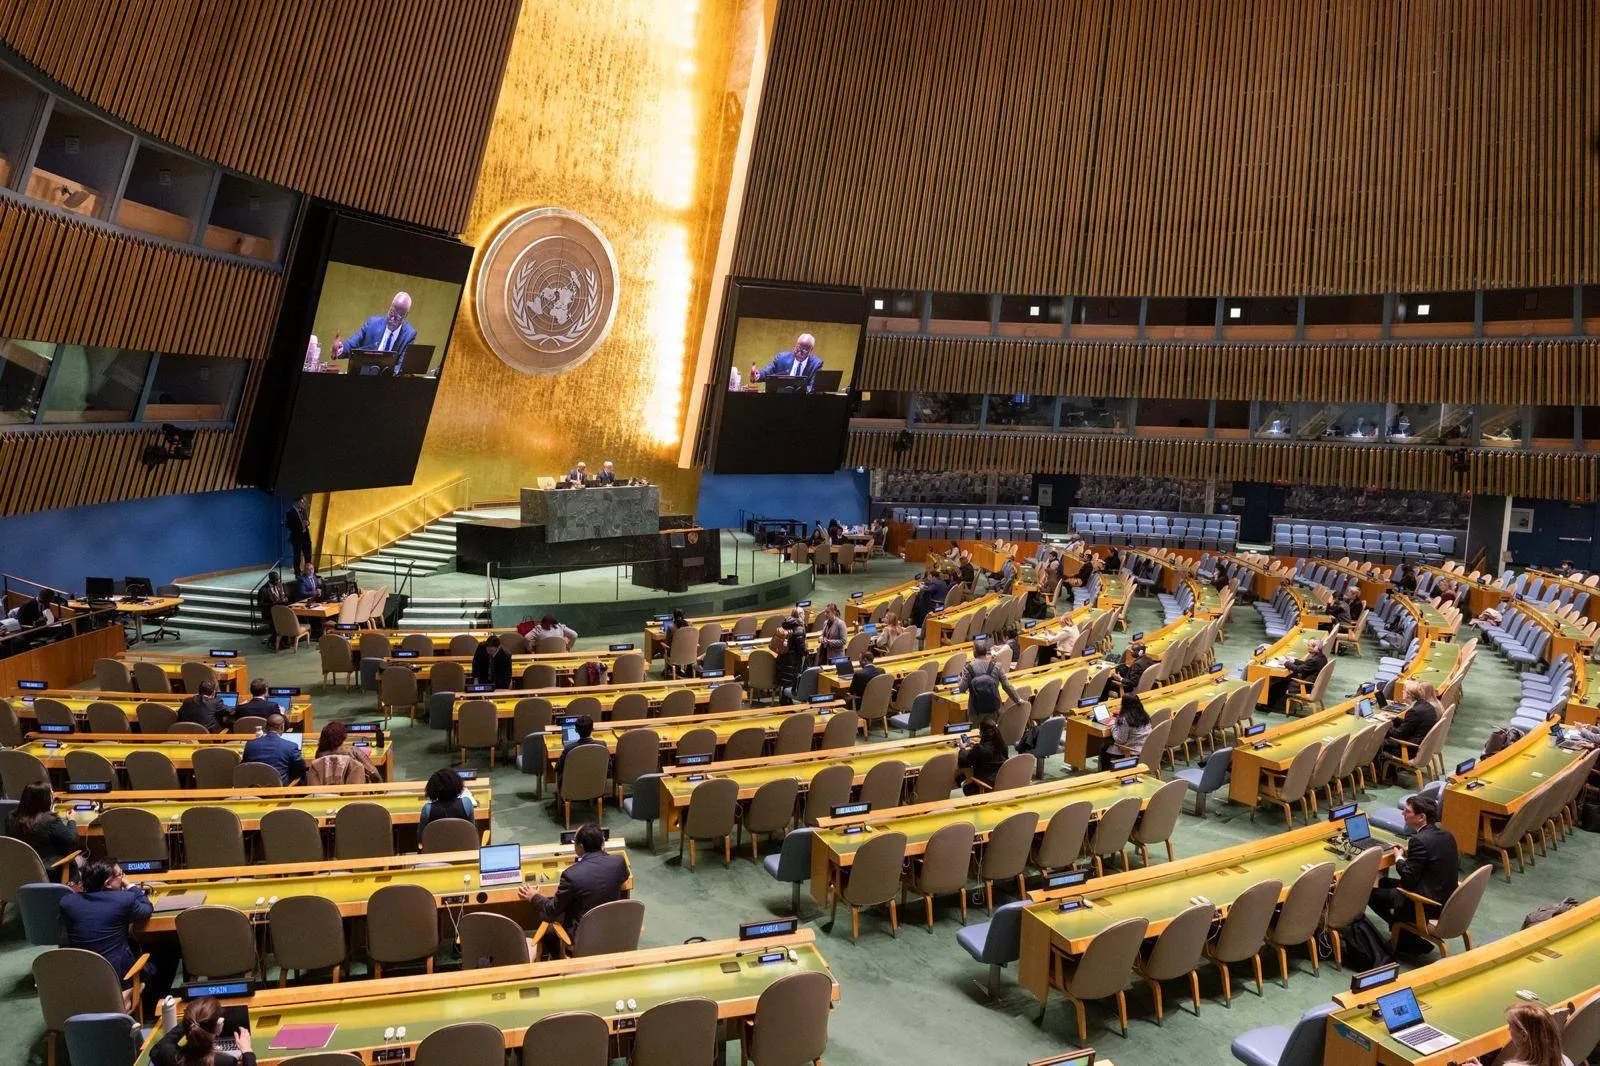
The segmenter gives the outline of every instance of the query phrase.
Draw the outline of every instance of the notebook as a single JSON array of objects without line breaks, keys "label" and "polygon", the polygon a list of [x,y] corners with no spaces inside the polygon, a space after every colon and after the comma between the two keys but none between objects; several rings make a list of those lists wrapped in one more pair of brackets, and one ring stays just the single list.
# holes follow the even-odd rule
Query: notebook
[{"label": "notebook", "polygon": [[280,1027],[269,1044],[269,1050],[308,1050],[325,1048],[331,1041],[337,1026],[333,1023],[319,1023],[315,1024],[291,1024]]},{"label": "notebook", "polygon": [[202,892],[191,892],[163,896],[152,901],[153,909],[159,913],[185,910],[203,905],[207,895]]}]

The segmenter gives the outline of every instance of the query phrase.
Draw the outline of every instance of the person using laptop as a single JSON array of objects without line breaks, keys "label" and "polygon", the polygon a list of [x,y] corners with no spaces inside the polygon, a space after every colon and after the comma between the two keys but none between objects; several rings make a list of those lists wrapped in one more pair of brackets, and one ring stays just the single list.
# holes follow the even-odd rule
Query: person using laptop
[{"label": "person using laptop", "polygon": [[284,785],[300,783],[304,781],[307,771],[301,745],[284,737],[286,719],[280,712],[267,716],[264,732],[246,743],[242,753],[242,762],[258,762],[271,766],[278,774]]},{"label": "person using laptop", "polygon": [[444,818],[457,818],[472,822],[474,818],[475,802],[459,773],[449,768],[443,768],[433,772],[427,780],[425,787],[426,800],[419,815],[418,832],[419,838],[429,822]]},{"label": "person using laptop", "polygon": [[968,779],[963,786],[964,795],[976,795],[983,791],[977,781],[992,787],[998,772],[1010,755],[995,718],[991,716],[979,721],[977,742],[961,749],[958,754],[958,766],[968,771]]},{"label": "person using laptop", "polygon": [[851,679],[850,692],[853,701],[858,707],[863,697],[868,683],[874,678],[882,675],[886,671],[875,665],[875,653],[869,648],[861,653],[859,666],[855,668]]},{"label": "person using laptop", "polygon": [[[1385,876],[1373,890],[1369,904],[1374,913],[1392,925],[1395,920],[1411,917],[1413,911],[1412,901],[1400,893],[1401,889],[1423,896],[1437,904],[1427,907],[1428,916],[1435,917],[1459,883],[1458,849],[1454,836],[1437,825],[1439,810],[1436,800],[1417,793],[1408,797],[1401,803],[1404,825],[1412,834],[1405,844],[1394,846],[1394,876]],[[1409,935],[1410,948],[1425,950],[1428,943]],[[1402,940],[1402,947],[1408,947],[1407,940]]]},{"label": "person using laptop", "polygon": [[752,373],[752,380],[762,380],[772,377],[786,378],[790,377],[802,379],[805,392],[812,392],[817,372],[822,369],[823,359],[814,353],[815,337],[808,333],[799,334],[792,349],[777,353],[765,368]]},{"label": "person using laptop", "polygon": [[622,898],[622,889],[628,878],[628,865],[624,858],[605,852],[605,832],[595,823],[587,823],[577,830],[574,841],[575,861],[562,872],[554,898],[548,900],[539,893],[536,886],[524,884],[518,891],[520,899],[533,903],[540,919],[560,923],[571,936],[586,914],[596,906]]},{"label": "person using laptop", "polygon": [[[179,708],[176,721],[201,725],[210,733],[221,733],[228,727],[231,720],[231,713],[217,696],[217,687],[215,681],[207,680],[200,683],[197,692],[183,701]],[[265,683],[259,680],[255,683],[262,684],[265,693]]]},{"label": "person using laptop", "polygon": [[397,376],[401,373],[406,351],[416,338],[417,330],[407,321],[412,307],[412,296],[404,291],[395,293],[386,315],[369,317],[346,341],[341,341],[336,334],[333,346],[334,359],[347,358],[350,352],[367,351],[394,353],[396,357],[390,373]]},{"label": "person using laptop", "polygon": [[1407,705],[1401,708],[1401,716],[1392,726],[1383,743],[1383,751],[1392,756],[1401,755],[1401,742],[1416,747],[1438,721],[1442,713],[1435,686],[1428,681],[1411,681],[1404,686],[1403,694]]},{"label": "person using laptop", "polygon": [[1100,753],[1099,766],[1101,771],[1109,770],[1112,762],[1131,757],[1138,758],[1152,727],[1150,717],[1138,695],[1129,692],[1122,697],[1111,723],[1112,736]]},{"label": "person using laptop", "polygon": [[[162,1039],[150,1049],[151,1066],[256,1066],[249,1028],[241,1026],[228,1033],[228,1024],[223,1007],[217,998],[206,996],[191,1000],[187,1003],[183,1020],[164,1034]],[[224,1034],[238,1050],[237,1055],[218,1046],[224,1041]]]},{"label": "person using laptop", "polygon": [[250,689],[251,699],[233,708],[232,715],[234,720],[241,718],[253,716],[265,718],[275,713],[281,713],[278,705],[267,698],[269,688],[267,682],[261,678],[251,680]]}]

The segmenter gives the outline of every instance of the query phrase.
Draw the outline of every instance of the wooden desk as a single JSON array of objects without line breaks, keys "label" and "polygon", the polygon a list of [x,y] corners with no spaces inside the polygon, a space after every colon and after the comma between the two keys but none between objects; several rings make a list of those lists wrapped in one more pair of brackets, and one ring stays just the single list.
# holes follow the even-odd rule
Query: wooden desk
[{"label": "wooden desk", "polygon": [[700,781],[689,778],[728,777],[739,783],[739,800],[747,802],[764,783],[788,777],[797,779],[803,796],[813,776],[823,768],[834,765],[848,765],[854,770],[854,784],[859,786],[872,766],[891,760],[900,760],[906,764],[907,780],[914,778],[929,759],[939,754],[960,750],[956,737],[928,736],[764,758],[718,762],[700,766],[664,768],[660,783],[663,791],[661,807],[663,832],[669,832],[677,828],[695,787]]},{"label": "wooden desk", "polygon": [[219,690],[248,693],[249,683],[248,665],[242,658],[220,659],[210,656],[196,655],[162,654],[155,652],[123,652],[116,657],[131,665],[137,662],[151,663],[159,667],[169,680],[179,691],[183,690],[182,668],[185,663],[194,662],[209,666],[217,679]]},{"label": "wooden desk", "polygon": [[[1200,675],[1175,684],[1152,689],[1141,695],[1141,701],[1150,714],[1165,708],[1175,713],[1190,701],[1198,701],[1203,707],[1219,694],[1229,695],[1250,683],[1219,672]],[[1100,753],[1111,736],[1111,727],[1094,721],[1092,715],[1097,706],[1111,710],[1120,700],[1120,696],[1102,699],[1100,704],[1078,709],[1066,716],[1063,757],[1067,764],[1084,770]]]},{"label": "wooden desk", "polygon": [[873,611],[881,604],[888,604],[898,597],[910,598],[916,594],[921,584],[920,580],[910,580],[891,587],[848,599],[843,608],[843,617],[848,627],[854,628],[868,621]]},{"label": "wooden desk", "polygon": [[314,602],[306,600],[292,602],[288,605],[296,617],[310,621],[320,621],[325,623],[338,617],[341,611],[342,603],[334,602]]},{"label": "wooden desk", "polygon": [[[825,905],[841,884],[842,872],[851,866],[856,853],[875,833],[900,832],[907,836],[907,857],[921,855],[934,832],[948,825],[964,822],[972,824],[976,833],[974,846],[983,844],[1002,821],[1014,814],[1031,811],[1039,815],[1036,836],[1043,836],[1052,817],[1062,808],[1081,801],[1091,802],[1097,819],[1106,808],[1128,796],[1137,796],[1144,807],[1163,784],[1157,776],[1144,772],[1103,773],[1036,783],[1022,788],[878,810],[862,816],[821,819],[812,843],[811,895],[821,905]],[[846,826],[865,826],[865,832],[845,833]],[[1121,782],[1136,777],[1132,785]]]},{"label": "wooden desk", "polygon": [[1367,696],[1339,703],[1307,717],[1291,719],[1256,736],[1247,738],[1234,746],[1230,774],[1229,799],[1252,810],[1259,800],[1264,779],[1270,774],[1282,775],[1293,760],[1305,747],[1324,744],[1342,736],[1349,736],[1383,719],[1376,716],[1362,718],[1355,711],[1363,698],[1376,708],[1376,697]]},{"label": "wooden desk", "polygon": [[[76,827],[84,846],[97,853],[103,852],[104,834],[100,815],[113,808],[136,807],[152,813],[162,822],[170,842],[182,839],[182,815],[194,807],[223,807],[237,814],[244,834],[259,833],[261,817],[277,809],[296,809],[313,815],[322,829],[332,829],[338,811],[346,802],[374,802],[386,809],[401,838],[399,848],[415,850],[420,844],[417,828],[425,798],[424,781],[403,781],[361,785],[289,786],[277,788],[158,791],[121,791],[85,797],[57,797],[55,812]],[[468,783],[474,802],[474,818],[482,830],[490,829],[493,797],[491,781],[483,780]]]},{"label": "wooden desk", "polygon": [[950,645],[953,631],[960,620],[975,616],[981,612],[986,614],[1001,604],[1003,598],[997,593],[992,592],[927,615],[922,626],[923,647],[929,651]]},{"label": "wooden desk", "polygon": [[736,678],[716,678],[691,678],[620,685],[572,688],[496,690],[492,692],[459,694],[452,705],[452,723],[458,719],[461,704],[468,700],[488,700],[496,705],[498,717],[503,721],[513,720],[517,703],[525,699],[537,697],[547,699],[557,714],[562,714],[574,701],[586,696],[596,697],[602,708],[597,723],[609,716],[618,698],[629,693],[643,693],[651,709],[659,706],[669,693],[678,690],[688,690],[694,693],[697,706],[708,703],[712,689],[722,685],[740,685]]},{"label": "wooden desk", "polygon": [[[179,773],[192,772],[192,754],[198,747],[209,745],[224,745],[241,752],[246,742],[254,738],[230,734],[209,735],[149,736],[138,734],[72,734],[58,738],[35,734],[26,734],[25,743],[17,749],[37,757],[52,774],[65,775],[65,755],[74,750],[91,750],[109,760],[118,769],[131,752],[153,750],[167,755]],[[369,757],[385,781],[392,778],[393,751],[387,743],[371,747]],[[302,742],[303,756],[308,763],[314,758],[318,741],[317,735],[306,734]]]},{"label": "wooden desk", "polygon": [[[1545,1007],[1578,1007],[1600,992],[1600,970],[1594,962],[1600,947],[1600,900],[1599,896],[1554,918],[1404,973],[1394,982],[1358,993],[1346,992],[1334,996],[1342,1010],[1329,1016],[1324,1062],[1331,1066],[1406,1066],[1460,1062],[1499,1050],[1510,1041],[1504,1018],[1507,1007],[1519,1002],[1519,990],[1533,991]],[[1379,997],[1404,987],[1415,989],[1427,1022],[1461,1042],[1432,1056],[1424,1056],[1389,1037],[1382,1021],[1372,1017],[1371,1009]]]},{"label": "wooden desk", "polygon": [[180,607],[183,601],[182,597],[161,596],[141,597],[115,596],[109,600],[93,603],[76,599],[69,600],[67,606],[75,610],[90,611],[110,605],[116,615],[124,617],[133,623],[134,633],[130,643],[137,644],[144,640],[143,626],[146,620],[155,616],[173,613]]},{"label": "wooden desk", "polygon": [[[624,1040],[641,1013],[668,1000],[689,996],[710,997],[729,1032],[736,1032],[753,1015],[761,993],[775,981],[797,972],[820,972],[832,976],[816,945],[813,929],[803,929],[791,935],[752,942],[720,940],[615,954],[443,973],[258,991],[248,1002],[259,1066],[276,1066],[296,1053],[270,1049],[279,1028],[293,1024],[339,1023],[326,1050],[348,1052],[370,1063],[378,1053],[405,1054],[404,1062],[413,1061],[418,1044],[434,1031],[467,1018],[500,1027],[508,1050],[520,1047],[527,1027],[555,1013],[578,1011],[597,1014]],[[754,959],[758,945],[761,952],[785,952],[784,960],[763,965]],[[401,1023],[408,1029],[404,1041],[385,1040],[384,1031]],[[635,1009],[618,1012],[614,1005],[623,998],[636,1000]],[[148,1066],[148,1047],[136,1066]],[[832,998],[840,997],[836,980]]]},{"label": "wooden desk", "polygon": [[[518,682],[528,667],[537,664],[547,664],[554,668],[558,684],[574,685],[578,669],[591,662],[598,662],[604,665],[608,674],[615,669],[616,660],[623,655],[641,653],[631,648],[627,651],[614,652],[597,650],[551,653],[517,653],[512,655],[513,683]],[[447,652],[429,656],[405,657],[372,657],[381,664],[380,671],[390,665],[401,665],[409,667],[416,673],[419,687],[424,691],[431,691],[431,671],[434,664],[453,663],[461,666],[470,683],[474,655],[452,655]]]},{"label": "wooden desk", "polygon": [[[521,914],[531,927],[537,924],[534,908],[518,899],[518,890],[524,883],[535,885],[543,896],[554,896],[562,872],[576,860],[573,845],[546,844],[522,847],[522,878],[508,883],[481,885],[478,876],[479,851],[414,854],[355,860],[329,860],[311,863],[177,870],[128,878],[146,888],[157,911],[134,929],[149,934],[174,933],[177,910],[161,910],[164,898],[191,893],[203,893],[203,905],[229,906],[244,912],[256,923],[264,922],[272,902],[293,896],[318,896],[336,902],[345,918],[365,918],[371,895],[387,884],[418,884],[434,893],[439,908],[458,914],[479,909]],[[608,844],[607,851],[628,858],[626,848],[619,841]],[[624,895],[632,889],[631,867]]]},{"label": "wooden desk", "polygon": [[[770,619],[779,622],[788,617],[795,605],[787,605],[780,608],[687,618],[688,624],[697,627],[713,622],[721,624],[725,632],[730,635],[738,621],[747,617],[752,618],[758,634]],[[665,656],[669,649],[667,639],[663,631],[663,622],[654,618],[645,621],[642,647],[648,660]],[[809,622],[819,616],[821,612],[813,607],[804,609]]]},{"label": "wooden desk", "polygon": [[1566,708],[1565,719],[1572,723],[1593,726],[1600,722],[1600,671],[1595,671],[1593,661],[1585,657],[1574,658],[1573,691]]},{"label": "wooden desk", "polygon": [[[120,708],[128,718],[131,727],[137,731],[137,706],[145,702],[171,707],[175,711],[189,696],[181,693],[144,693],[102,692],[78,689],[52,689],[11,698],[12,707],[26,733],[36,726],[37,718],[30,705],[35,698],[50,698],[65,704],[80,723],[86,722],[88,705],[97,702],[110,703]],[[313,734],[316,728],[313,705],[308,695],[293,696],[286,717],[292,731]]]},{"label": "wooden desk", "polygon": [[[1191,898],[1200,894],[1213,902],[1224,917],[1234,900],[1245,890],[1266,879],[1281,880],[1284,897],[1307,863],[1332,862],[1341,873],[1352,861],[1328,850],[1328,841],[1343,828],[1340,823],[1323,822],[1223,849],[1095,879],[1069,889],[1030,892],[1031,905],[1022,911],[1019,983],[1043,1003],[1050,993],[1055,956],[1080,956],[1094,936],[1114,923],[1132,917],[1149,918],[1147,938],[1157,937],[1178,914],[1189,907]],[[1069,896],[1083,896],[1091,906],[1066,913],[1058,910],[1058,901]],[[1400,842],[1376,830],[1373,835],[1387,842]],[[1383,864],[1392,862],[1392,854],[1385,848]]]},{"label": "wooden desk", "polygon": [[1111,574],[1103,572],[1099,575],[1098,587],[1094,602],[1095,606],[1103,609],[1125,611],[1131,592],[1128,582],[1121,573]]},{"label": "wooden desk", "polygon": [[[1440,825],[1456,838],[1458,849],[1462,855],[1476,854],[1489,818],[1505,818],[1520,808],[1532,794],[1586,754],[1581,750],[1569,750],[1552,743],[1550,735],[1553,723],[1547,720],[1515,742],[1491,756],[1482,759],[1465,776],[1451,776],[1442,798]],[[1472,782],[1484,782],[1470,791],[1466,786]]]}]

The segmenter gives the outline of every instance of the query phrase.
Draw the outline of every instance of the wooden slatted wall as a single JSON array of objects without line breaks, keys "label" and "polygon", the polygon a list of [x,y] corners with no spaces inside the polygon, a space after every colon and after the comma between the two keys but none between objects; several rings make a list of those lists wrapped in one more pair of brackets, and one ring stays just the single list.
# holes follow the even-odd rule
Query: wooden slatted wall
[{"label": "wooden slatted wall", "polygon": [[1600,0],[874,0],[782,0],[735,258],[736,272],[755,277],[936,291],[1181,296],[1421,291],[1594,282],[1600,275],[1600,154],[1593,145],[1600,106]]},{"label": "wooden slatted wall", "polygon": [[282,278],[277,272],[182,251],[10,200],[0,200],[0,317],[0,337],[144,349],[176,353],[261,358],[266,354],[276,317]]},{"label": "wooden slatted wall", "polygon": [[1574,501],[1594,501],[1600,491],[1600,456],[1473,449],[1468,452],[1468,473],[1453,472],[1449,454],[1440,450],[1322,444],[1071,437],[1044,433],[986,433],[955,431],[918,431],[902,449],[900,430],[856,428],[851,432],[846,465],[983,472],[1073,473],[1130,476],[1157,474],[1179,478],[1301,482],[1341,485],[1380,485],[1392,489],[1505,494]]},{"label": "wooden slatted wall", "polygon": [[0,39],[70,89],[143,131],[246,174],[354,207],[454,233],[464,228],[521,0],[388,0],[378,5],[358,0],[16,0],[0,7]]},{"label": "wooden slatted wall", "polygon": [[1044,395],[1379,403],[1600,404],[1600,340],[1501,341],[1481,343],[1239,344],[1060,342],[981,338],[937,338],[873,334],[868,337],[856,384],[862,388],[967,393],[1023,393]]}]

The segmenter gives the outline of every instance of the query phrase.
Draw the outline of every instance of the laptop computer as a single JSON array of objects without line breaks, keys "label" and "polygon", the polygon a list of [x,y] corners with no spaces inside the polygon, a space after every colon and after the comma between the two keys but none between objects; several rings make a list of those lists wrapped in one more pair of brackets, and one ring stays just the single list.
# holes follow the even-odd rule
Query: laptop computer
[{"label": "laptop computer", "polygon": [[849,678],[853,676],[853,665],[851,660],[847,657],[839,657],[831,660],[831,664],[839,678]]},{"label": "laptop computer", "polygon": [[480,847],[479,872],[480,887],[521,881],[521,845],[516,843]]},{"label": "laptop computer", "polygon": [[373,376],[391,372],[398,358],[398,353],[381,351],[374,349],[358,349],[346,353],[349,359],[349,374],[353,376]]},{"label": "laptop computer", "polygon": [[1390,1036],[1406,1046],[1423,1054],[1431,1054],[1460,1043],[1457,1039],[1426,1023],[1413,989],[1406,987],[1379,997],[1377,1003],[1380,1015]]},{"label": "laptop computer", "polygon": [[813,379],[813,393],[826,393],[839,392],[842,383],[843,370],[828,370],[824,369],[816,372]]},{"label": "laptop computer", "polygon": [[1368,816],[1364,813],[1356,813],[1344,818],[1344,830],[1350,847],[1359,850],[1384,846],[1382,842],[1372,837]]},{"label": "laptop computer", "polygon": [[784,376],[772,375],[761,378],[765,394],[805,392],[806,379],[799,376]]},{"label": "laptop computer", "polygon": [[427,374],[430,368],[435,350],[435,345],[413,344],[405,350],[403,360],[400,365],[399,373],[403,376],[421,376]]}]

